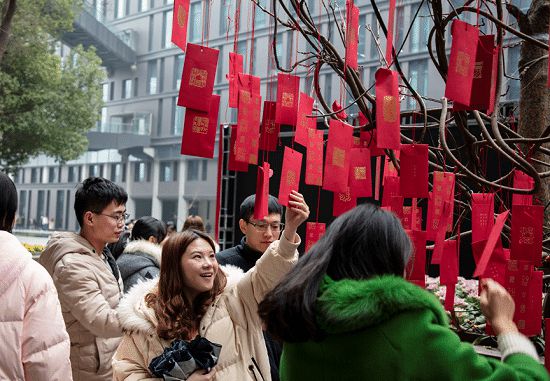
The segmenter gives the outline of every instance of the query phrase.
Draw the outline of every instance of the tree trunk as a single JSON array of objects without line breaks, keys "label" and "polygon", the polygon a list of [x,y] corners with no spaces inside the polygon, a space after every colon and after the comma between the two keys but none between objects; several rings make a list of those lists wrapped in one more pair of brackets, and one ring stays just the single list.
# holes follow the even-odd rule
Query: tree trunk
[{"label": "tree trunk", "polygon": [[2,10],[2,20],[0,26],[0,63],[7,48],[9,37],[11,32],[11,28],[13,17],[15,13],[17,4],[16,5],[16,0],[7,0]]}]

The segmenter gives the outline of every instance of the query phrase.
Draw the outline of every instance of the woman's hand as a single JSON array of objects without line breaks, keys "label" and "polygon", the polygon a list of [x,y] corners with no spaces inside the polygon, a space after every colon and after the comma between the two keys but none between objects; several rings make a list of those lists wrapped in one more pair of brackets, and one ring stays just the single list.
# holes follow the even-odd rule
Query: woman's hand
[{"label": "woman's hand", "polygon": [[284,229],[285,238],[290,242],[295,242],[295,236],[297,229],[302,223],[308,219],[309,215],[309,208],[304,199],[303,195],[298,192],[293,190],[289,195],[289,202],[285,214],[285,231]]},{"label": "woman's hand", "polygon": [[216,373],[216,369],[212,368],[210,372],[206,373],[205,374],[205,370],[198,370],[192,373],[188,379],[186,380],[189,381],[209,381],[213,380]]},{"label": "woman's hand", "polygon": [[515,305],[512,297],[503,286],[491,279],[482,279],[481,284],[482,290],[480,296],[480,307],[482,312],[492,327],[496,335],[498,335],[509,332],[518,332],[517,328],[513,320]]}]

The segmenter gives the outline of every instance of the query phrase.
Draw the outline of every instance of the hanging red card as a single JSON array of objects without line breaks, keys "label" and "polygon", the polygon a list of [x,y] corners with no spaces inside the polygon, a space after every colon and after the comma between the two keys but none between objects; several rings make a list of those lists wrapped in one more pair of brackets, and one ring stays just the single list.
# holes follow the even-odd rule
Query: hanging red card
[{"label": "hanging red card", "polygon": [[313,222],[306,222],[306,236],[305,253],[309,252],[310,248],[324,235],[326,227],[325,223]]},{"label": "hanging red card", "polygon": [[[389,156],[385,156],[384,159],[384,175],[382,185],[386,184],[385,183],[385,178],[390,177],[396,177],[400,176],[393,162]],[[399,162],[400,155],[400,151],[393,151],[395,157]]]},{"label": "hanging red card", "polygon": [[[539,272],[534,272],[532,264],[529,261],[509,260],[506,274],[506,288],[513,298],[516,306],[514,316],[514,320],[519,331],[528,336],[532,336],[540,334],[540,323],[542,316],[534,313],[542,312],[540,308],[542,296],[541,294],[542,288],[542,274]],[[538,324],[535,320],[538,320]]]},{"label": "hanging red card", "polygon": [[375,78],[376,108],[376,127],[377,148],[400,149],[400,112],[398,82],[398,74],[390,70],[381,68],[376,71]]},{"label": "hanging red card", "polygon": [[458,261],[457,240],[448,240],[444,241],[444,245],[443,252],[440,265],[440,284],[447,284],[456,283],[458,280]]},{"label": "hanging red card", "polygon": [[285,146],[281,175],[278,200],[281,205],[286,206],[288,205],[289,195],[292,190],[298,191],[299,189],[302,160],[302,154],[294,150],[289,147]]},{"label": "hanging red card", "polygon": [[494,193],[474,193],[471,195],[472,225],[472,242],[482,241],[487,239],[494,224]]},{"label": "hanging red card", "polygon": [[276,151],[277,147],[279,131],[279,125],[275,123],[275,119],[276,103],[271,101],[264,101],[263,115],[262,118],[260,139],[259,146],[260,150],[271,151]]},{"label": "hanging red card", "polygon": [[382,201],[382,206],[391,206],[392,197],[400,196],[399,191],[400,187],[399,182],[400,184],[400,178],[395,176],[387,177],[386,176],[383,188]]},{"label": "hanging red card", "polygon": [[[434,240],[439,226],[443,208],[444,201],[449,201],[451,205],[451,217],[453,214],[455,177],[454,173],[434,171],[433,174],[433,190],[429,199],[426,225],[427,237],[428,240]],[[452,218],[447,227],[447,231],[451,231],[452,227]]]},{"label": "hanging red card", "polygon": [[[513,187],[520,189],[533,189],[534,185],[534,180],[528,175],[521,171],[516,169],[515,171],[514,169]],[[533,194],[520,194],[514,193],[512,197],[512,205],[532,205]]]},{"label": "hanging red card", "polygon": [[358,69],[358,41],[359,19],[359,8],[354,5],[353,1],[347,0],[346,3],[346,31],[345,38],[346,36],[345,46],[345,61],[346,67],[350,67],[356,70]]},{"label": "hanging red card", "polygon": [[246,90],[242,89],[239,92],[237,124],[237,141],[240,147],[241,145],[246,151],[244,160],[251,164],[256,164],[258,161],[258,153],[260,134],[260,112],[261,96],[253,94]]},{"label": "hanging red card", "polygon": [[349,172],[350,154],[350,149],[352,145],[352,140],[353,127],[347,124],[331,118],[330,123],[325,162],[323,185],[323,189],[335,192],[346,192]]},{"label": "hanging red card", "polygon": [[[544,350],[545,358],[545,367],[548,373],[549,371],[550,373],[550,345],[545,345],[545,352]],[[550,318],[545,318],[544,321],[544,328],[545,326],[544,337],[546,338],[550,337]],[[550,71],[548,77],[549,82],[548,87],[550,87]],[[549,71],[550,69],[550,64],[549,66]]]},{"label": "hanging red card", "polygon": [[492,256],[498,240],[500,240],[500,235],[504,226],[504,224],[508,216],[509,211],[505,211],[497,216],[495,223],[487,240],[487,242],[484,248],[473,275],[473,277],[481,277],[485,272],[488,264]]},{"label": "hanging red card", "polygon": [[334,192],[333,205],[333,216],[336,217],[354,208],[357,204],[357,200],[350,187],[348,187],[345,192]]},{"label": "hanging red card", "polygon": [[422,208],[417,206],[414,209],[413,206],[403,206],[402,219],[402,225],[405,230],[417,230],[421,228],[422,220]]},{"label": "hanging red card", "polygon": [[229,72],[228,76],[229,86],[229,107],[236,108],[238,105],[238,92],[239,88],[238,83],[238,74],[243,72],[243,56],[233,52],[229,52]]},{"label": "hanging red card", "polygon": [[173,12],[172,29],[171,38],[171,42],[178,46],[181,50],[185,52],[186,48],[187,40],[187,30],[189,11],[190,4],[190,0],[174,0]]},{"label": "hanging red card", "polygon": [[470,110],[486,110],[490,109],[492,85],[491,87],[493,64],[494,45],[495,35],[481,35],[479,38],[475,62],[472,87],[476,91],[472,91],[471,102],[469,106],[461,104],[458,102],[453,103],[453,111]]},{"label": "hanging red card", "polygon": [[400,194],[406,198],[424,198],[428,197],[428,145],[424,144],[408,144],[406,145],[402,145],[400,151]]},{"label": "hanging red card", "polygon": [[543,229],[544,215],[544,206],[534,205],[527,206],[523,205],[512,205],[512,211],[511,234],[511,258],[516,259],[529,261],[536,266],[541,266],[542,252]]},{"label": "hanging red card", "polygon": [[296,125],[298,106],[299,87],[300,77],[284,73],[278,73],[277,82],[277,101],[275,122],[279,124],[292,125],[292,126]]},{"label": "hanging red card", "polygon": [[470,107],[472,100],[472,90],[479,36],[479,28],[459,20],[454,20],[451,27],[452,35],[452,41],[447,80],[445,91],[445,97],[461,104]]},{"label": "hanging red card", "polygon": [[[231,171],[246,172],[248,171],[248,162],[246,161],[247,153],[246,147],[241,146],[243,145],[238,145],[237,138],[237,125],[231,125],[230,145],[228,165],[228,169]],[[238,156],[239,160],[236,160]]]},{"label": "hanging red card", "polygon": [[185,58],[177,105],[208,112],[210,104],[210,99],[212,95],[218,59],[219,51],[208,47],[188,43]]},{"label": "hanging red card", "polygon": [[433,264],[440,264],[443,254],[445,238],[447,229],[445,227],[450,219],[452,219],[452,213],[451,215],[452,207],[450,201],[444,201],[442,212],[439,221],[439,225],[435,235],[434,244],[434,248],[432,257],[431,262]]},{"label": "hanging red card", "polygon": [[543,285],[543,271],[533,271],[529,285],[529,299],[530,311],[526,313],[526,325],[525,330],[523,333],[528,336],[537,336],[541,334],[542,324],[542,302],[541,304]]},{"label": "hanging red card", "polygon": [[[426,262],[426,236],[424,231],[412,230],[406,230],[414,249],[413,253],[411,256],[407,265],[406,274],[406,279],[416,281],[415,283],[425,288]],[[421,284],[417,283],[421,281]]]},{"label": "hanging red card", "polygon": [[207,158],[213,158],[215,141],[216,136],[218,115],[220,99],[220,95],[212,95],[210,102],[210,108],[209,112],[198,111],[187,107],[185,114],[184,125],[181,148],[181,154],[189,155]]},{"label": "hanging red card", "polygon": [[353,192],[356,197],[371,197],[372,195],[371,161],[371,157],[368,148],[352,148],[350,152],[350,166],[348,183]]},{"label": "hanging red card", "polygon": [[337,117],[338,118],[343,121],[345,121],[346,120],[348,116],[344,109],[341,105],[337,100],[333,101],[333,102],[331,107],[333,112],[335,112]]},{"label": "hanging red card", "polygon": [[269,179],[271,170],[269,162],[264,162],[262,165],[257,167],[257,174],[256,191],[254,211],[254,218],[257,220],[263,220],[268,214],[269,186]]},{"label": "hanging red card", "polygon": [[245,90],[249,92],[253,95],[260,96],[260,79],[259,77],[243,73],[239,73],[237,77],[238,79],[238,87],[239,91],[241,90]]},{"label": "hanging red card", "polygon": [[371,156],[381,156],[385,155],[385,153],[384,149],[380,148],[377,147],[376,142],[376,130],[372,130],[374,131],[361,131],[360,134],[360,139],[363,144],[361,145],[368,148],[369,148]]},{"label": "hanging red card", "polygon": [[[497,46],[493,48],[492,64],[491,81],[490,100],[489,107],[486,114],[491,115],[494,111],[494,109],[497,97],[496,90],[497,78],[500,73],[498,69],[499,63],[499,58],[501,47],[497,45]],[[497,96],[500,97],[500,94]]]},{"label": "hanging red card", "polygon": [[447,284],[446,287],[446,291],[445,298],[444,307],[446,311],[453,311],[454,309],[454,303],[456,291],[456,283],[451,283],[453,284]]},{"label": "hanging red card", "polygon": [[315,118],[308,118],[308,115],[312,115],[313,109],[314,99],[306,94],[300,91],[299,99],[296,128],[295,133],[294,142],[303,146],[307,148],[308,129],[316,129],[316,122]]},{"label": "hanging red card", "polygon": [[324,132],[321,130],[309,129],[308,133],[309,133],[306,157],[306,163],[305,184],[311,185],[322,186],[323,182],[323,158],[324,136]]},{"label": "hanging red card", "polygon": [[[494,280],[503,285],[505,284],[505,276],[507,264],[509,258],[506,253],[506,249],[503,249],[501,240],[498,239],[492,254],[484,272],[479,278],[489,278]],[[483,241],[475,242],[472,243],[472,250],[476,264],[477,265],[482,256],[485,247],[487,243],[487,239]]]}]

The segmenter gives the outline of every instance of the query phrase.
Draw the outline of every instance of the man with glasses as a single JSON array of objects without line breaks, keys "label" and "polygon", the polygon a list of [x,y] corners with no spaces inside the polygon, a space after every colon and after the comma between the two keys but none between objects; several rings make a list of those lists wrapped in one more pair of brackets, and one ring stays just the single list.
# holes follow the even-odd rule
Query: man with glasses
[{"label": "man with glasses", "polygon": [[57,290],[65,322],[71,341],[71,361],[73,380],[112,380],[111,361],[122,335],[116,308],[122,295],[123,286],[116,262],[107,248],[107,244],[117,242],[124,229],[126,220],[129,216],[126,211],[127,194],[123,188],[105,178],[91,177],[82,182],[77,188],[74,206],[76,217],[81,228],[79,234],[67,232],[53,234],[39,260],[51,275]]},{"label": "man with glasses", "polygon": [[[217,259],[220,265],[232,265],[240,268],[245,272],[251,269],[272,242],[278,239],[284,225],[281,220],[283,210],[277,199],[273,196],[269,195],[268,206],[268,216],[261,220],[254,219],[255,195],[250,195],[240,204],[240,212],[239,227],[244,236],[239,245],[222,251],[217,254]],[[278,371],[281,353],[281,345],[264,332],[264,337],[269,358],[270,363],[271,379],[274,381],[279,381]]]}]

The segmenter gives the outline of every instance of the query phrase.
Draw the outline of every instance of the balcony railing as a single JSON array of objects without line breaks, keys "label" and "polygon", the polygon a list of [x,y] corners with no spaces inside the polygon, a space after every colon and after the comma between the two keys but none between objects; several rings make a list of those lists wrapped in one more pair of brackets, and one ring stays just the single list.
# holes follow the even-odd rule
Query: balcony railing
[{"label": "balcony railing", "polygon": [[150,124],[146,123],[120,123],[112,122],[110,123],[99,123],[92,131],[108,133],[124,134],[145,135],[150,135],[151,131]]}]

